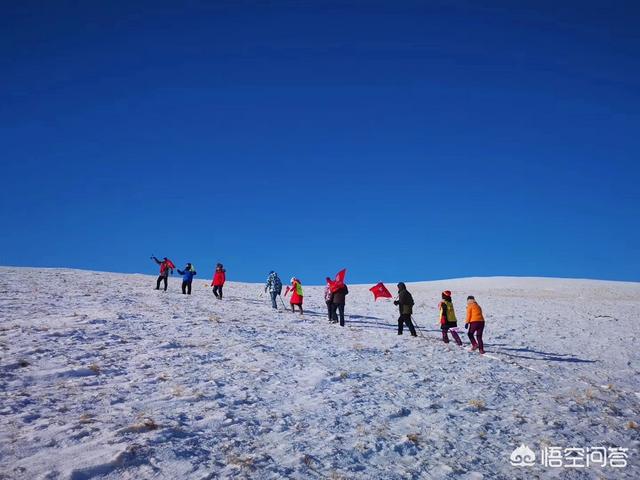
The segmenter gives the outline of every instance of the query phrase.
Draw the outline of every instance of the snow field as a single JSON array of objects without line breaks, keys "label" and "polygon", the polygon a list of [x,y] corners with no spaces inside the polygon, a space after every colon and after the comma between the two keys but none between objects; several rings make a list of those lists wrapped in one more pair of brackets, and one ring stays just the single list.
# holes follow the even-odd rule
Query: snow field
[{"label": "snow field", "polygon": [[[407,284],[416,301],[415,314],[421,337],[396,336],[397,309],[389,301],[374,302],[367,286],[349,286],[346,328],[328,324],[321,287],[305,287],[305,316],[272,310],[261,285],[227,283],[223,301],[216,301],[204,280],[194,281],[192,297],[180,295],[178,278],[171,278],[168,292],[154,291],[155,277],[63,270],[0,268],[0,478],[48,479],[231,478],[357,478],[368,479],[443,478],[490,479],[537,478],[638,478],[640,388],[638,342],[640,311],[640,284],[552,279],[481,278]],[[572,447],[615,446],[629,448],[629,466],[623,469],[546,469],[538,465],[527,471],[509,465],[509,454],[520,444]],[[486,357],[468,352],[469,342],[464,333],[465,348],[442,344],[436,324],[438,294],[445,288],[452,290],[459,320],[463,320],[465,296],[474,294],[487,315]]]}]

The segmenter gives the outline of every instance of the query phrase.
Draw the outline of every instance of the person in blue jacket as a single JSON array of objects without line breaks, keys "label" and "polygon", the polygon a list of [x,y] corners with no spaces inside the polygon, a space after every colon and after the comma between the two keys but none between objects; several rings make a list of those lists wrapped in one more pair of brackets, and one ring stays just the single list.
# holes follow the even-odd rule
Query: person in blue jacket
[{"label": "person in blue jacket", "polygon": [[183,276],[182,289],[182,293],[185,294],[191,295],[193,277],[197,274],[194,267],[191,263],[187,263],[184,270],[177,270],[178,273]]}]

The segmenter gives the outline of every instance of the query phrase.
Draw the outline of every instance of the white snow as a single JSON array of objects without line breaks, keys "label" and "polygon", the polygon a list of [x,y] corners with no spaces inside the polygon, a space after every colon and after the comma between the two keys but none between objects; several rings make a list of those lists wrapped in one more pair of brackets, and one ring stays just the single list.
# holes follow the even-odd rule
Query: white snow
[{"label": "white snow", "polygon": [[[77,479],[347,478],[368,479],[443,478],[483,479],[542,478],[640,478],[639,446],[640,380],[640,283],[528,278],[477,278],[407,284],[416,301],[415,315],[422,337],[396,336],[397,309],[388,300],[374,302],[368,286],[349,286],[346,328],[328,324],[321,287],[305,287],[305,316],[273,310],[260,284],[226,283],[224,300],[216,301],[204,280],[195,280],[192,297],[179,294],[179,278],[171,278],[168,292],[154,291],[155,277],[78,271],[2,267],[0,277],[0,478],[33,479]],[[532,447],[629,447],[627,468],[554,469],[541,466],[511,467],[510,453],[523,443]],[[464,334],[465,348],[442,344],[436,323],[439,294],[444,288],[452,290],[459,319],[464,316],[465,296],[474,294],[486,314],[486,356],[468,352],[469,341]]]}]

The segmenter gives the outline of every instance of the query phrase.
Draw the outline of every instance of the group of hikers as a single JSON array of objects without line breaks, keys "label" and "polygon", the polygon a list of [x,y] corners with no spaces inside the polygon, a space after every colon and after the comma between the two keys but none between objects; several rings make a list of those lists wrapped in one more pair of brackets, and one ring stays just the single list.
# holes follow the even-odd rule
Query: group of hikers
[{"label": "group of hikers", "polygon": [[[183,270],[177,269],[174,263],[166,257],[161,260],[154,256],[149,257],[156,262],[160,267],[160,271],[156,284],[156,290],[160,290],[161,283],[164,283],[164,291],[167,291],[169,274],[173,274],[174,268],[182,277],[182,294],[191,295],[193,278],[197,273],[194,265],[188,262]],[[222,299],[223,295],[222,289],[226,280],[226,271],[221,263],[217,263],[214,273],[211,285],[214,296],[219,299]]]},{"label": "group of hikers", "polygon": [[[345,327],[345,311],[346,297],[349,292],[347,285],[342,281],[332,280],[327,276],[324,294],[329,322]],[[481,308],[473,296],[468,296],[467,300],[465,324],[472,351],[478,350],[480,354],[484,354],[483,336],[485,321]],[[449,332],[457,345],[464,346],[457,330],[457,319],[452,299],[452,291],[446,290],[441,293],[442,298],[438,306],[440,327],[443,341],[450,344]],[[397,283],[398,293],[394,303],[399,309],[398,327],[397,334],[402,336],[405,325],[409,330],[412,337],[418,336],[412,318],[414,301],[404,282]],[[183,270],[176,269],[175,265],[165,256],[162,261],[153,256],[151,257],[160,267],[160,274],[157,280],[156,289],[160,290],[160,284],[164,281],[164,290],[167,291],[168,277],[175,268],[182,277],[182,293],[190,295],[193,278],[196,274],[195,266],[188,262]],[[298,278],[292,277],[284,293],[285,298],[291,291],[289,303],[293,312],[298,308],[300,314],[304,314],[303,307],[304,293],[302,284]],[[278,309],[277,299],[280,298],[284,308],[284,301],[281,297],[283,285],[276,271],[270,271],[264,289],[265,293],[269,293],[273,309]],[[221,263],[217,263],[211,284],[215,298],[222,299],[222,289],[226,280],[226,271]]]}]

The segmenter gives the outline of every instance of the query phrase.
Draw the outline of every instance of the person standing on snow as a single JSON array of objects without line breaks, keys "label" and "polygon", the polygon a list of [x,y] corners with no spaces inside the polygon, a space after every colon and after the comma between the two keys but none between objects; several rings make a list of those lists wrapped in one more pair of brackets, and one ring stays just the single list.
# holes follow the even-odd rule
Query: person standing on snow
[{"label": "person standing on snow", "polygon": [[451,296],[451,291],[447,290],[442,293],[442,300],[439,305],[440,319],[440,324],[442,332],[442,338],[445,343],[449,343],[448,332],[451,329],[452,336],[457,345],[462,346],[462,342],[456,330],[457,326],[457,321]]},{"label": "person standing on snow", "polygon": [[482,337],[485,324],[485,321],[483,316],[482,309],[473,296],[468,296],[467,301],[466,318],[465,329],[468,329],[468,336],[472,345],[471,351],[478,349],[480,354],[484,354],[484,349]]},{"label": "person standing on snow", "polygon": [[168,283],[168,277],[170,273],[173,274],[173,269],[177,267],[165,256],[162,261],[154,256],[149,257],[156,262],[160,267],[160,272],[157,281],[156,291],[160,289],[160,283],[164,280],[164,291],[168,290],[167,289]]},{"label": "person standing on snow", "polygon": [[399,308],[400,317],[398,319],[398,335],[403,335],[403,327],[405,323],[409,329],[412,336],[416,337],[417,335],[411,319],[414,301],[410,292],[406,289],[406,285],[402,282],[397,284],[398,290],[398,300],[393,301],[395,306],[396,304]]},{"label": "person standing on snow", "polygon": [[226,280],[226,271],[221,263],[217,263],[211,285],[213,288],[213,293],[217,299],[222,299],[223,296],[222,289]]},{"label": "person standing on snow", "polygon": [[332,307],[332,312],[331,316],[334,322],[336,321],[339,313],[340,323],[340,327],[345,325],[344,315],[346,300],[346,296],[349,292],[347,286],[342,283],[333,292],[331,309]]},{"label": "person standing on snow", "polygon": [[332,281],[330,277],[326,277],[326,286],[324,292],[324,296],[327,307],[328,318],[330,322],[335,323],[332,313],[332,306],[333,294],[331,291]]},{"label": "person standing on snow", "polygon": [[194,266],[190,263],[187,263],[185,269],[182,271],[177,269],[178,274],[183,275],[182,289],[182,293],[185,294],[191,295],[192,287],[192,282],[193,278],[197,273]]},{"label": "person standing on snow", "polygon": [[281,294],[282,288],[282,283],[280,279],[275,271],[270,271],[265,286],[265,292],[269,292],[272,303],[272,308],[277,310],[277,305],[276,298]]},{"label": "person standing on snow", "polygon": [[295,306],[298,306],[300,309],[300,314],[303,315],[303,306],[302,308],[303,300],[303,291],[301,283],[297,278],[293,277],[291,280],[291,285],[287,286],[284,296],[286,296],[290,290],[292,292],[292,296],[290,300],[291,307],[293,312],[295,312]]}]

